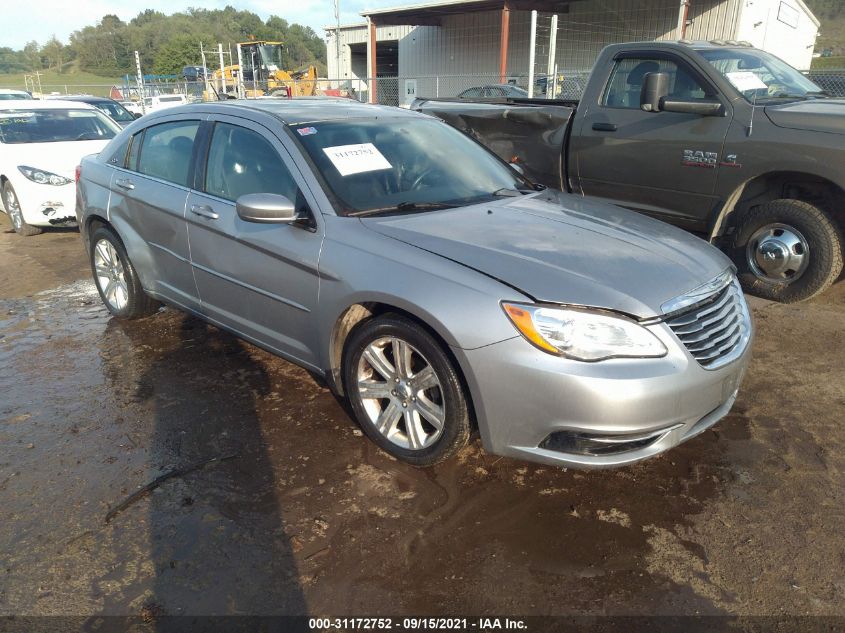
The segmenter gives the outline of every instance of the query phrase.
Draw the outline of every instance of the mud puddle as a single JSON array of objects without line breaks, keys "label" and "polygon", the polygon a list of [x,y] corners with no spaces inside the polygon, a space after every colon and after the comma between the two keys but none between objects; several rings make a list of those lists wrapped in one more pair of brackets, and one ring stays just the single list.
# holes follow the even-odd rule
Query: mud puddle
[{"label": "mud puddle", "polygon": [[[0,300],[0,505],[5,509],[1,539],[0,614],[137,614],[146,609],[169,614],[415,614],[564,613],[615,614],[769,612],[779,603],[812,612],[835,613],[845,582],[830,565],[787,563],[797,549],[789,532],[803,525],[828,560],[844,555],[834,532],[825,538],[822,527],[834,525],[841,458],[818,452],[817,432],[810,427],[789,429],[779,415],[789,404],[771,400],[789,389],[763,373],[749,381],[734,412],[713,429],[659,458],[622,470],[583,472],[542,467],[485,454],[477,439],[453,461],[422,471],[388,458],[363,437],[342,406],[313,375],[172,309],[141,321],[121,323],[108,317],[89,281],[30,296]],[[175,468],[220,456],[231,457],[167,481],[105,523],[104,515],[134,491]],[[759,350],[771,364],[774,343],[764,339]],[[821,391],[817,397],[831,404],[837,396]]]}]

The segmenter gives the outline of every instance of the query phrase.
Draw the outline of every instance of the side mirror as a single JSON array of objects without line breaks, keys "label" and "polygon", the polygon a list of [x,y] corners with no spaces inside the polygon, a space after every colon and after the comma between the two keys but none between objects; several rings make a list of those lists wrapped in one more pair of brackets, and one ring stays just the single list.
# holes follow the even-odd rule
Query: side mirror
[{"label": "side mirror", "polygon": [[143,114],[135,112],[137,113],[133,113],[133,116],[136,120],[142,117],[142,115]]},{"label": "side mirror", "polygon": [[719,101],[714,99],[710,100],[678,101],[672,101],[663,99],[661,103],[661,110],[668,112],[694,114],[702,116],[724,116],[724,105]]},{"label": "side mirror", "polygon": [[236,202],[236,210],[239,217],[245,221],[259,223],[293,223],[297,218],[294,204],[287,197],[277,194],[259,193],[257,194],[246,194],[239,197]]},{"label": "side mirror", "polygon": [[657,112],[661,111],[661,102],[669,94],[669,76],[667,73],[655,72],[645,74],[641,91],[640,100],[640,109],[647,112]]},{"label": "side mirror", "polygon": [[509,163],[510,167],[516,171],[520,174],[524,176],[525,175],[525,171],[522,165],[516,162],[513,162]]}]

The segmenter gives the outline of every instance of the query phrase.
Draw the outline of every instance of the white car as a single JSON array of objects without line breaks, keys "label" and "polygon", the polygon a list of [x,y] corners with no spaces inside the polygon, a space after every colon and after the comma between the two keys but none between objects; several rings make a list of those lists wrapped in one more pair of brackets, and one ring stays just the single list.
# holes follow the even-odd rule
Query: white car
[{"label": "white car", "polygon": [[42,233],[43,227],[75,225],[76,221],[75,209],[76,203],[75,169],[85,155],[98,153],[121,129],[115,122],[94,107],[78,102],[54,100],[21,100],[0,102],[0,189],[2,193],[2,209],[9,217],[14,230],[19,234],[27,236]]},{"label": "white car", "polygon": [[136,101],[128,100],[124,100],[119,102],[125,108],[134,115],[136,114],[139,116],[143,115],[142,109],[140,103]]},{"label": "white car", "polygon": [[189,102],[185,95],[177,94],[168,94],[166,95],[162,95],[150,97],[146,97],[144,100],[144,107],[147,114],[164,109],[185,104]]},{"label": "white car", "polygon": [[34,100],[30,93],[21,90],[9,89],[0,89],[0,101],[11,100]]}]

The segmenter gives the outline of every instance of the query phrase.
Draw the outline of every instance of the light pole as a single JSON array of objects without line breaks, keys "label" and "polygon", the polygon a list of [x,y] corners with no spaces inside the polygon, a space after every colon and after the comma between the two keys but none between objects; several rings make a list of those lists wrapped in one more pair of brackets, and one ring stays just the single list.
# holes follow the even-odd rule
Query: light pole
[{"label": "light pole", "polygon": [[341,77],[341,56],[340,33],[340,23],[339,0],[334,0],[334,7],[336,23],[336,32],[335,36],[336,52],[336,72],[339,80]]}]

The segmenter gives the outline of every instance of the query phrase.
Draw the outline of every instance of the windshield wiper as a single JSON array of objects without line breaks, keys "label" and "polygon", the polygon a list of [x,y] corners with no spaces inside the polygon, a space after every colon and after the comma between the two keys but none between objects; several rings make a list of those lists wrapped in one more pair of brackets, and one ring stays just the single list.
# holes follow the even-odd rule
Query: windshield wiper
[{"label": "windshield wiper", "polygon": [[366,216],[387,213],[411,213],[421,211],[440,210],[445,209],[456,208],[456,204],[427,202],[401,202],[396,205],[373,209],[369,209],[351,213],[348,215],[357,216]]},{"label": "windshield wiper", "polygon": [[532,193],[533,191],[529,189],[512,188],[504,187],[492,193],[493,196],[502,197],[517,197],[528,193]]}]

